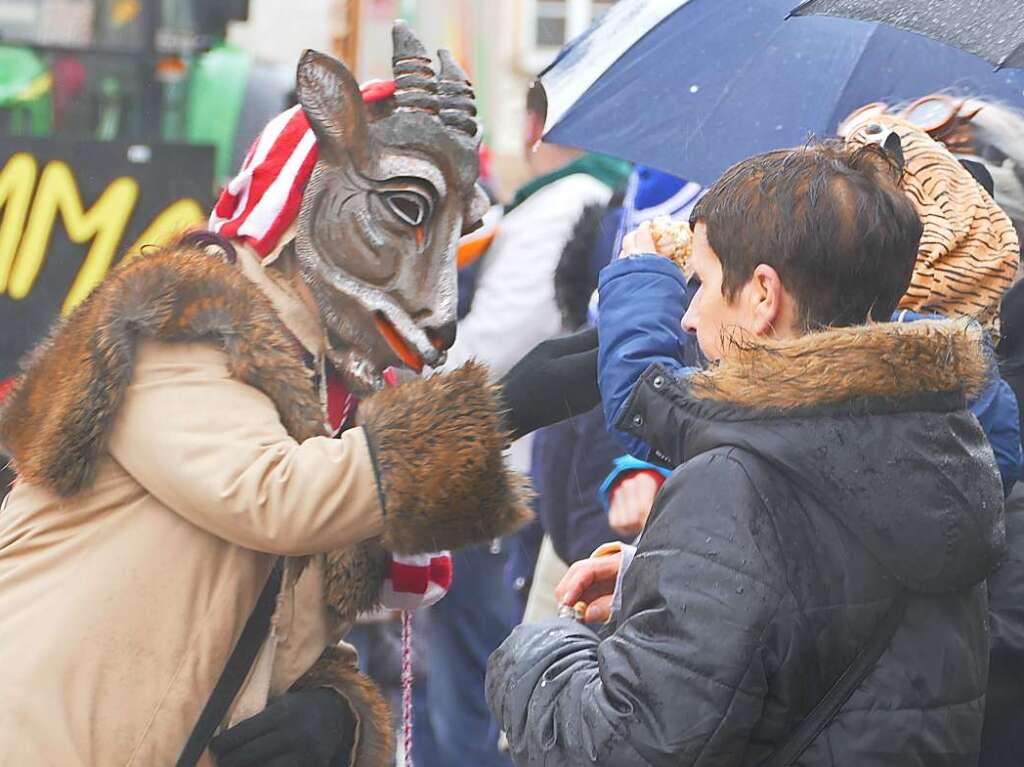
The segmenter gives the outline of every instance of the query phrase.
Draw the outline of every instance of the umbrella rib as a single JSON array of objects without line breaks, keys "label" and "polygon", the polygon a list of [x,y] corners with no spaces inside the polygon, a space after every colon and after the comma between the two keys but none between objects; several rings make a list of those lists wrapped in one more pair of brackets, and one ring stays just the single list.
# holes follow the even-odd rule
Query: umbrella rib
[{"label": "umbrella rib", "polygon": [[1024,67],[1024,43],[1023,41],[1001,58],[996,67],[997,71],[1006,67],[1009,62],[1014,60],[1020,55],[1021,61],[1014,66]]},{"label": "umbrella rib", "polygon": [[843,86],[839,89],[830,112],[825,130],[830,135],[838,131],[838,121],[847,115],[837,115],[839,105],[844,102],[847,90],[854,81],[858,71],[865,63],[865,52],[880,30],[880,25],[876,22],[873,29],[864,39],[857,56],[854,66],[846,78]]}]

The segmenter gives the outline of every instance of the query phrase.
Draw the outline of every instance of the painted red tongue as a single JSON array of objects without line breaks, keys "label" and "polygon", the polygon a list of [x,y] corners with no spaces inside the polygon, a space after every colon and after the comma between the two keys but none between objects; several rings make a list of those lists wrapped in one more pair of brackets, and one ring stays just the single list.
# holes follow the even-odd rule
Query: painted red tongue
[{"label": "painted red tongue", "polygon": [[406,342],[397,331],[393,325],[382,313],[378,312],[375,316],[375,323],[382,336],[387,342],[389,346],[403,363],[417,374],[421,373],[423,368],[423,361],[421,355]]}]

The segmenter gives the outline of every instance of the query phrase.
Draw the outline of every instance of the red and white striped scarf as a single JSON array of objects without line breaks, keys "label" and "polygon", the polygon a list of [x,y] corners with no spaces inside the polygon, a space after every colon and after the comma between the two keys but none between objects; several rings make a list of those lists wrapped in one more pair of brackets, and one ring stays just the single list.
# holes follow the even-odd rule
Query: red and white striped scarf
[{"label": "red and white striped scarf", "polygon": [[[245,241],[263,260],[276,249],[281,237],[297,217],[305,188],[317,159],[316,137],[301,107],[297,105],[273,118],[257,137],[249,150],[240,171],[223,189],[210,217],[208,228],[226,238]],[[363,102],[370,103],[389,98],[395,91],[394,81],[370,81],[361,88]]]}]

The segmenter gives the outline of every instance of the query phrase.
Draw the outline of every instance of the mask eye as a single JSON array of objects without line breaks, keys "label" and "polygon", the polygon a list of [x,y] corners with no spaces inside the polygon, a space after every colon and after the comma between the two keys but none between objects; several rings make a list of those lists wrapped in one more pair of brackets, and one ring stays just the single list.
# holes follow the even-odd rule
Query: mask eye
[{"label": "mask eye", "polygon": [[425,197],[415,192],[404,191],[400,192],[391,192],[384,194],[384,199],[390,209],[397,217],[410,226],[419,226],[423,224],[429,214],[430,206],[429,202]]}]

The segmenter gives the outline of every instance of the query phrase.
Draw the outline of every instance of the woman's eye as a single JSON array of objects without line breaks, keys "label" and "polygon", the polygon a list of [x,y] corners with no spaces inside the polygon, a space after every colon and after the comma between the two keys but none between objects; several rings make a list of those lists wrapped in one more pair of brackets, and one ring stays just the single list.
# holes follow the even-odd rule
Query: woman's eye
[{"label": "woman's eye", "polygon": [[385,201],[394,214],[400,219],[411,226],[420,226],[426,219],[429,209],[429,203],[425,198],[415,192],[393,192],[385,195]]}]

